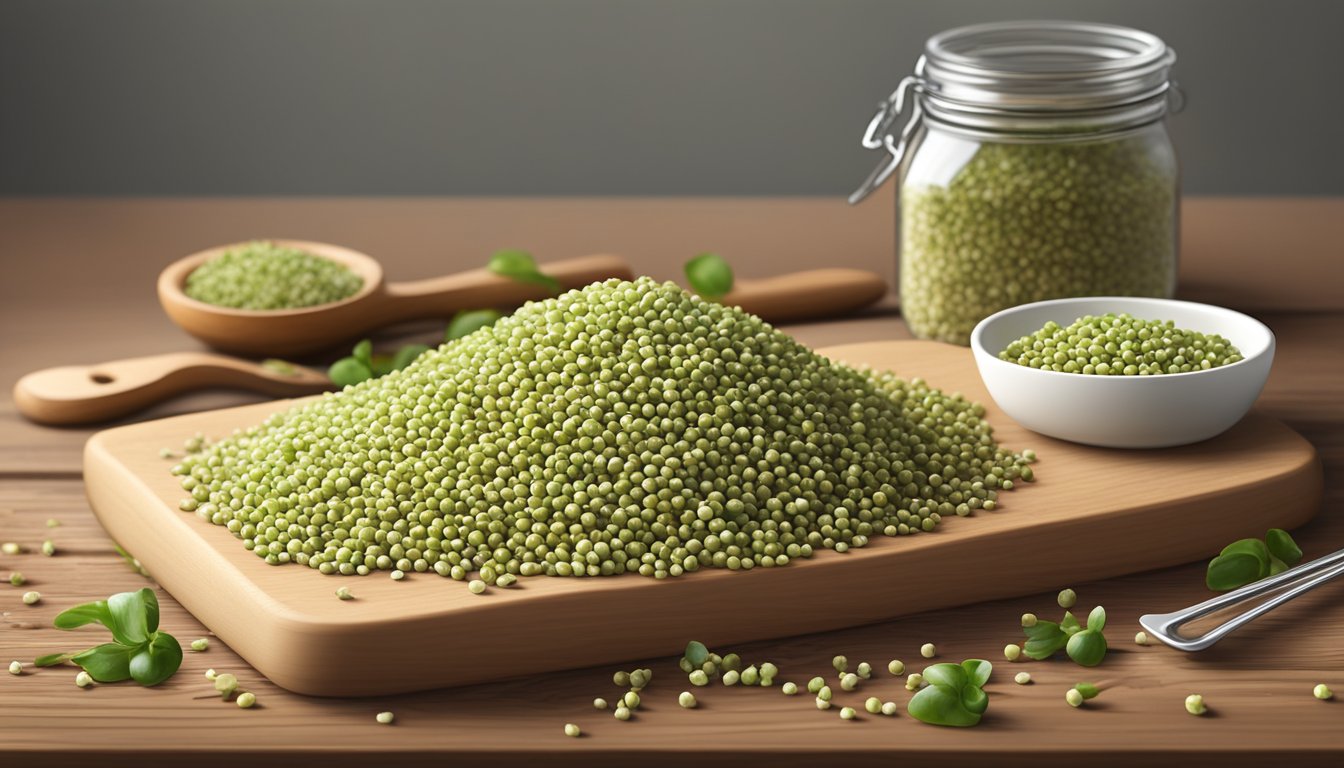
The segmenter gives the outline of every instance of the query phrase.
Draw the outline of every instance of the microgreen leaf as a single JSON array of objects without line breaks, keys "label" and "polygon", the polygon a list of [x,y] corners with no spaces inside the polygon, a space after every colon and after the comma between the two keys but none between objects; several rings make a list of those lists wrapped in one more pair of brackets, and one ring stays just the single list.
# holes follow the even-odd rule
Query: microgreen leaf
[{"label": "microgreen leaf", "polygon": [[57,615],[53,621],[53,625],[60,629],[71,629],[93,623],[98,623],[110,628],[113,620],[109,611],[107,601],[99,601],[75,606]]},{"label": "microgreen leaf", "polygon": [[56,628],[71,629],[93,623],[101,624],[111,631],[114,641],[78,652],[51,654],[37,658],[34,663],[38,666],[51,666],[70,661],[81,667],[98,682],[114,682],[132,678],[144,686],[156,685],[174,674],[180,666],[182,658],[180,645],[172,635],[159,630],[159,605],[155,593],[147,587],[137,591],[115,594],[106,600],[77,606],[59,614],[54,621]]},{"label": "microgreen leaf", "polygon": [[1269,565],[1268,576],[1273,576],[1288,570],[1289,566],[1277,557],[1271,555]]},{"label": "microgreen leaf", "polygon": [[1066,611],[1059,627],[1068,635],[1072,635],[1083,629],[1078,620],[1070,611]]},{"label": "microgreen leaf", "polygon": [[130,658],[128,674],[143,686],[155,686],[172,676],[180,666],[182,659],[182,650],[175,638],[167,633],[159,632],[154,635],[149,642],[137,648]]},{"label": "microgreen leaf", "polygon": [[108,626],[116,642],[130,646],[146,643],[151,633],[157,629],[158,619],[158,604],[151,589],[143,588],[135,592],[118,593],[107,600],[108,610],[112,621]]},{"label": "microgreen leaf", "polygon": [[702,643],[698,641],[690,641],[687,646],[683,657],[695,668],[699,668],[709,659],[709,652],[706,646]]},{"label": "microgreen leaf", "polygon": [[707,298],[716,299],[730,292],[734,283],[734,274],[730,265],[718,254],[707,252],[697,255],[685,263],[684,272],[692,290]]},{"label": "microgreen leaf", "polygon": [[1022,628],[1028,639],[1023,646],[1023,653],[1032,659],[1041,660],[1048,658],[1065,647],[1069,639],[1069,635],[1061,629],[1060,625],[1053,622],[1039,620],[1034,626]]},{"label": "microgreen leaf", "polygon": [[136,652],[138,646],[130,646],[115,642],[103,644],[74,655],[70,660],[81,667],[99,682],[116,682],[131,678],[130,661],[132,654]]},{"label": "microgreen leaf", "polygon": [[1066,646],[1066,652],[1070,658],[1080,665],[1090,667],[1100,664],[1107,652],[1107,644],[1104,636],[1099,630],[1085,629],[1071,636],[1068,640]]},{"label": "microgreen leaf", "polygon": [[1095,684],[1080,682],[1074,686],[1085,699],[1090,699],[1094,698],[1100,693],[1100,689]]},{"label": "microgreen leaf", "polygon": [[944,685],[959,690],[968,684],[968,677],[965,669],[959,665],[950,663],[941,663],[928,666],[922,673],[925,681],[931,685]]},{"label": "microgreen leaf", "polygon": [[410,344],[400,348],[392,359],[391,364],[391,370],[400,370],[408,366],[422,354],[429,351],[430,347],[423,344]]},{"label": "microgreen leaf", "polygon": [[554,293],[559,293],[564,288],[556,279],[541,272],[530,252],[516,249],[504,249],[494,253],[490,258],[487,267],[489,271],[497,275],[521,282],[543,285]]},{"label": "microgreen leaf", "polygon": [[987,661],[971,659],[960,664],[944,663],[931,665],[923,670],[923,676],[928,685],[917,692],[909,701],[908,710],[913,717],[929,724],[964,727],[977,725],[988,706],[988,697],[980,687],[992,673],[992,665]]},{"label": "microgreen leaf", "polygon": [[987,709],[988,701],[988,696],[981,688],[973,686],[967,686],[961,690],[961,702],[963,707],[968,711],[978,715],[983,713]]},{"label": "microgreen leaf", "polygon": [[328,375],[332,382],[341,387],[354,385],[367,380],[373,378],[373,371],[369,365],[354,357],[350,356],[341,359],[332,364],[328,370]]},{"label": "microgreen leaf", "polygon": [[992,664],[986,660],[976,659],[970,659],[962,662],[961,666],[966,672],[969,684],[978,687],[983,687],[989,680],[992,673]]},{"label": "microgreen leaf", "polygon": [[1235,552],[1230,554],[1222,554],[1210,561],[1206,573],[1206,584],[1209,589],[1216,591],[1225,591],[1235,589],[1258,580],[1267,573],[1268,567],[1266,563],[1249,554]]},{"label": "microgreen leaf", "polygon": [[1104,629],[1106,621],[1106,612],[1103,606],[1096,606],[1090,613],[1087,620],[1087,629],[1100,632]]},{"label": "microgreen leaf", "polygon": [[1268,531],[1265,538],[1267,548],[1271,555],[1282,561],[1286,566],[1291,567],[1296,565],[1302,560],[1303,552],[1286,530],[1275,528]]},{"label": "microgreen leaf", "polygon": [[372,369],[372,342],[368,339],[364,339],[357,343],[352,350],[352,357],[362,363],[367,367]]},{"label": "microgreen leaf", "polygon": [[501,313],[492,309],[482,309],[480,310],[464,310],[457,313],[450,322],[445,333],[445,341],[451,341],[462,338],[480,329],[491,325],[502,317]]}]

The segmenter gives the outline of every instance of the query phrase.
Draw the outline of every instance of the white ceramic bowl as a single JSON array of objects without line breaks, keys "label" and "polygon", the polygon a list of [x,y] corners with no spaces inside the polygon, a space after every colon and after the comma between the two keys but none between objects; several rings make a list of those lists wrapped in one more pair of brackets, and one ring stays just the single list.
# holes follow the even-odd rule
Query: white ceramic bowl
[{"label": "white ceramic bowl", "polygon": [[[1037,302],[1003,310],[981,321],[972,332],[971,345],[981,377],[995,402],[1013,419],[1034,432],[1078,443],[1118,448],[1153,448],[1188,444],[1213,437],[1232,427],[1247,413],[1268,379],[1275,348],[1275,336],[1264,324],[1244,314],[1217,306],[1173,300],[1129,297],[1088,297]],[[1012,341],[1037,331],[1051,320],[1065,327],[1084,315],[1099,315],[1124,312],[1141,319],[1173,321],[1177,327],[1224,336],[1239,349],[1244,359],[1230,365],[1196,372],[1145,376],[1106,376],[1056,372],[1027,367],[999,359],[998,354]]]}]

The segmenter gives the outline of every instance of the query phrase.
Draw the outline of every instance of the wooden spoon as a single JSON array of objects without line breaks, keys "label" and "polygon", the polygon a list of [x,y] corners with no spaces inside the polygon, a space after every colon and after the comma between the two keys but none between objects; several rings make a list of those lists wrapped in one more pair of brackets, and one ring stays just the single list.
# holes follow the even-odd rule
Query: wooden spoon
[{"label": "wooden spoon", "polygon": [[863,270],[842,268],[828,268],[789,273],[769,278],[750,280],[738,280],[733,290],[721,299],[725,305],[737,306],[774,324],[848,314],[873,304],[886,295],[888,289],[885,280],[875,273]]},{"label": "wooden spoon", "polygon": [[[245,243],[225,245],[192,254],[169,265],[158,278],[159,301],[171,319],[190,334],[218,349],[251,356],[285,357],[317,351],[367,334],[372,330],[403,321],[430,318],[447,318],[459,310],[484,308],[513,309],[527,301],[545,298],[550,294],[544,287],[497,276],[483,268],[442,277],[403,283],[386,283],[379,262],[362,253],[338,246],[308,241],[274,240],[276,244],[305,251],[344,264],[365,281],[358,293],[341,301],[307,308],[280,310],[245,310],[217,306],[191,299],[183,290],[187,276],[205,261]],[[541,268],[568,289],[611,278],[631,279],[632,273],[623,258],[612,255],[594,255],[542,264]]]},{"label": "wooden spoon", "polygon": [[20,413],[36,422],[54,425],[69,425],[106,421],[125,416],[186,392],[205,389],[236,388],[281,397],[306,395],[336,388],[325,375],[300,366],[294,366],[292,373],[281,373],[259,364],[219,355],[195,352],[183,352],[115,361],[89,366],[69,366],[46,369],[25,375],[14,385],[13,398]]},{"label": "wooden spoon", "polygon": [[[262,365],[216,354],[185,352],[108,362],[90,366],[66,366],[29,373],[15,384],[13,396],[20,413],[36,422],[55,425],[83,424],[118,419],[185,392],[219,388],[238,388],[281,397],[299,396],[336,388],[325,375],[297,365],[292,374],[280,373]],[[874,273],[849,269],[821,269],[756,280],[744,280],[722,300],[775,323],[837,315],[855,311],[880,299],[886,292],[886,283]],[[443,284],[463,276],[435,281]],[[597,257],[589,257],[591,263],[598,264]]]}]

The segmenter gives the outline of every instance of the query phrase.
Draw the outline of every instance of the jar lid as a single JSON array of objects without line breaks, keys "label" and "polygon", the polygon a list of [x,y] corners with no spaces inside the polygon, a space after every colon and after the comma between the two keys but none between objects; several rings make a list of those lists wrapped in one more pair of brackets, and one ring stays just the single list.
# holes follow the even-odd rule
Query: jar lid
[{"label": "jar lid", "polygon": [[1176,55],[1159,37],[1143,31],[1107,24],[1066,21],[1018,21],[967,26],[941,32],[928,40],[923,61],[923,92],[934,102],[949,102],[948,107],[974,107],[1029,111],[1082,111],[1143,101],[1165,93],[1168,87],[1168,73]]},{"label": "jar lid", "polygon": [[[1076,21],[1011,21],[965,26],[941,32],[929,39],[912,75],[904,78],[893,93],[880,103],[860,143],[867,149],[885,149],[887,156],[848,199],[857,204],[887,179],[901,163],[909,143],[924,117],[978,135],[1001,135],[1050,130],[1077,138],[1153,123],[1167,113],[1169,96],[1180,95],[1168,75],[1177,55],[1156,35],[1122,26]],[[910,118],[898,133],[892,129],[910,103]]]}]

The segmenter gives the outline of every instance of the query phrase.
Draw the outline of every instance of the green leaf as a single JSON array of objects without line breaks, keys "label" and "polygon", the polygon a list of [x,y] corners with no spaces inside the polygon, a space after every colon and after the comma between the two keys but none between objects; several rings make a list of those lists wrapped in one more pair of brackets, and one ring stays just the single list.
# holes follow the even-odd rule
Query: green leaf
[{"label": "green leaf", "polygon": [[1100,632],[1104,629],[1106,621],[1106,613],[1104,607],[1100,606],[1096,606],[1090,613],[1087,620],[1087,629]]},{"label": "green leaf", "polygon": [[731,266],[718,254],[706,252],[692,258],[684,265],[684,271],[690,287],[697,293],[707,298],[716,299],[730,292],[734,284],[734,275]]},{"label": "green leaf", "polygon": [[430,350],[429,346],[422,344],[410,344],[400,348],[392,359],[391,364],[392,370],[399,370],[403,369],[412,363],[422,354]]},{"label": "green leaf", "polygon": [[1073,687],[1079,692],[1085,700],[1094,698],[1100,693],[1100,689],[1096,685],[1089,683],[1082,683],[1080,682]]},{"label": "green leaf", "polygon": [[78,651],[77,652],[64,653],[50,654],[37,657],[34,661],[34,665],[38,667],[47,667],[62,664],[71,660],[74,656],[78,655]]},{"label": "green leaf", "polygon": [[480,310],[464,310],[457,313],[450,322],[445,333],[445,341],[451,341],[462,338],[482,328],[490,326],[502,317],[501,313],[492,309],[482,309]]},{"label": "green leaf", "polygon": [[112,624],[112,619],[108,607],[107,601],[99,601],[75,606],[57,615],[53,621],[53,625],[57,628],[67,630],[93,623],[98,623],[110,628]]},{"label": "green leaf", "polygon": [[182,659],[182,649],[174,637],[164,632],[159,632],[154,635],[148,643],[136,649],[129,662],[129,675],[143,686],[154,686],[171,677],[180,667]]},{"label": "green leaf", "polygon": [[1092,667],[1101,663],[1107,652],[1107,644],[1103,634],[1097,630],[1086,629],[1075,634],[1068,639],[1066,649],[1068,656],[1081,666]]},{"label": "green leaf", "polygon": [[1206,574],[1206,584],[1209,589],[1216,591],[1225,591],[1235,589],[1258,580],[1268,573],[1268,563],[1246,553],[1235,552],[1230,554],[1222,554],[1210,561]]},{"label": "green leaf", "polygon": [[1289,566],[1277,557],[1271,555],[1268,576],[1273,576],[1288,570]]},{"label": "green leaf", "polygon": [[359,342],[354,346],[351,356],[372,370],[372,341],[365,339]]},{"label": "green leaf", "polygon": [[339,360],[332,364],[328,371],[328,375],[332,382],[342,387],[354,385],[373,378],[373,371],[369,365],[351,356]]},{"label": "green leaf", "polygon": [[709,652],[706,646],[702,643],[698,641],[690,641],[685,650],[684,656],[694,668],[699,668],[709,659]]},{"label": "green leaf", "polygon": [[537,266],[532,254],[526,251],[515,249],[504,249],[493,253],[487,265],[488,270],[494,274],[521,282],[543,285],[555,293],[559,293],[563,288],[559,281],[541,272]]},{"label": "green leaf", "polygon": [[70,660],[84,669],[97,682],[117,682],[131,677],[130,662],[132,654],[137,651],[137,647],[114,642],[100,645],[73,656]]},{"label": "green leaf", "polygon": [[1059,627],[1068,635],[1072,635],[1083,629],[1078,620],[1070,611],[1066,611]]},{"label": "green leaf", "polygon": [[973,726],[979,723],[983,709],[977,712],[968,708],[963,700],[961,692],[955,687],[939,684],[931,684],[919,690],[910,700],[907,709],[911,716],[923,722],[936,725],[963,727]]},{"label": "green leaf", "polygon": [[967,686],[961,690],[961,702],[964,709],[977,715],[981,714],[987,709],[988,703],[988,696],[981,688],[973,686]]},{"label": "green leaf", "polygon": [[1069,635],[1057,624],[1039,619],[1036,625],[1022,628],[1028,639],[1023,646],[1023,653],[1034,660],[1042,660],[1048,658],[1060,650],[1064,648],[1069,639]]},{"label": "green leaf", "polygon": [[133,646],[145,643],[158,624],[158,604],[151,589],[145,588],[135,592],[118,593],[110,597],[107,602],[111,620],[109,627],[115,640],[124,645]]},{"label": "green leaf", "polygon": [[1267,570],[1269,551],[1264,541],[1258,539],[1246,538],[1234,542],[1223,548],[1219,555],[1243,554],[1251,556],[1263,564]]},{"label": "green leaf", "polygon": [[1273,557],[1277,558],[1289,567],[1297,565],[1303,557],[1302,551],[1287,531],[1279,528],[1275,528],[1268,531],[1265,538],[1267,549]]},{"label": "green leaf", "polygon": [[962,662],[961,666],[965,670],[969,684],[978,687],[983,687],[989,680],[991,676],[993,667],[991,663],[985,660],[977,659],[970,659]]},{"label": "green leaf", "polygon": [[372,358],[372,363],[371,370],[373,378],[379,378],[390,373],[394,370],[393,365],[394,358],[390,355],[380,354],[375,354]]},{"label": "green leaf", "polygon": [[950,663],[938,663],[926,667],[922,673],[925,681],[932,685],[940,685],[949,686],[954,689],[959,690],[968,684],[967,672],[961,665]]}]

